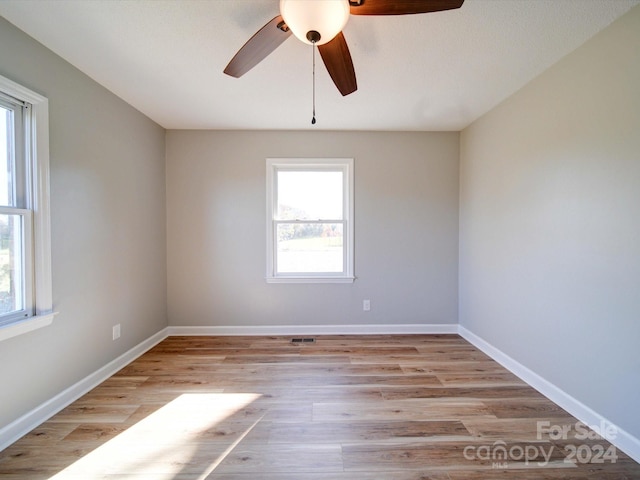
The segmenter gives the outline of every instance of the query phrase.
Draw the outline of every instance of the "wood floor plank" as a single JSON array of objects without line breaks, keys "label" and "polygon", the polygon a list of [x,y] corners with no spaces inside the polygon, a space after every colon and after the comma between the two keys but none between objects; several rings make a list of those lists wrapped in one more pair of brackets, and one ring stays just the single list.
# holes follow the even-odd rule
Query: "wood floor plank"
[{"label": "wood floor plank", "polygon": [[5,475],[11,474],[16,475],[21,474],[26,480],[36,473],[47,473],[51,475],[64,469],[88,455],[95,449],[95,443],[75,444],[71,445],[64,442],[54,443],[43,445],[34,445],[21,441],[10,446],[1,452],[0,459],[0,477],[4,479]]},{"label": "wood floor plank", "polygon": [[465,361],[441,361],[437,360],[428,362],[419,357],[419,361],[415,364],[404,362],[400,365],[401,370],[407,375],[414,374],[432,374],[449,373],[458,374],[487,373],[503,373],[508,371],[496,362],[491,360]]},{"label": "wood floor plank", "polygon": [[461,373],[441,373],[437,374],[437,378],[444,386],[487,387],[516,386],[524,386],[527,384],[513,374],[509,372],[475,373],[459,372]]},{"label": "wood floor plank", "polygon": [[248,384],[260,387],[265,385],[274,386],[308,387],[327,386],[396,386],[400,385],[427,386],[443,386],[436,375],[424,375],[408,377],[397,375],[344,375],[306,376],[302,374],[280,378],[276,378],[272,380],[270,378],[242,379],[237,380],[233,379],[219,381],[224,385],[244,385]]},{"label": "wood floor plank", "polygon": [[[0,479],[5,480],[256,480],[426,480],[567,479],[620,480],[640,479],[640,465],[618,450],[615,460],[601,463],[565,461],[572,444],[594,453],[598,446],[614,448],[603,439],[581,440],[574,433],[558,440],[546,431],[539,435],[539,424],[574,428],[577,420],[457,335],[318,335],[314,344],[292,345],[288,336],[170,337],[0,453]],[[528,460],[519,455],[527,449],[532,456]]]},{"label": "wood floor plank", "polygon": [[48,420],[48,423],[120,423],[126,421],[137,409],[139,405],[84,405],[80,403],[75,403],[58,413]]},{"label": "wood floor plank", "polygon": [[288,354],[284,355],[230,355],[226,357],[223,363],[240,364],[280,364],[284,363],[291,364],[308,364],[349,363],[351,360],[349,356],[341,355],[311,355]]},{"label": "wood floor plank", "polygon": [[167,371],[166,360],[166,354],[157,355],[153,358],[142,358],[120,370],[116,375],[119,376],[135,376],[143,373],[147,373],[155,375],[162,374],[170,375],[195,373],[215,373],[219,371],[219,364],[223,362],[226,357],[224,356],[201,357],[187,356],[173,359],[171,369]]},{"label": "wood floor plank", "polygon": [[99,387],[102,389],[114,388],[118,391],[129,389],[134,389],[140,386],[150,378],[149,376],[137,375],[127,375],[117,374],[102,382]]},{"label": "wood floor plank", "polygon": [[609,480],[630,480],[637,477],[629,476],[622,470],[614,466],[605,469],[595,468],[571,468],[557,467],[520,469],[516,471],[509,468],[505,469],[491,468],[493,469],[475,470],[447,471],[450,480],[506,480],[515,478],[525,480],[582,480],[586,479]]},{"label": "wood floor plank", "polygon": [[[291,387],[285,388],[279,384],[272,387],[259,388],[261,397],[256,403],[259,405],[264,405],[269,406],[291,402],[296,403],[305,403],[339,401],[350,403],[374,402],[383,400],[382,394],[380,388],[368,386],[345,386],[339,388],[335,386],[319,387]],[[226,389],[225,392],[244,393],[251,393],[257,390],[255,386],[247,385],[240,387],[236,386]]]},{"label": "wood floor plank", "polygon": [[[240,380],[259,380],[263,379],[276,381],[281,380],[289,380],[302,377],[318,377],[330,380],[334,375],[365,376],[373,375],[394,376],[407,376],[398,364],[374,364],[356,365],[349,363],[289,364],[285,363],[267,364],[249,364],[245,363],[239,364],[224,363],[212,366],[213,372],[222,377],[233,378]],[[176,375],[169,370],[166,375]],[[162,375],[162,372],[156,372],[155,375]]]},{"label": "wood floor plank", "polygon": [[549,426],[553,425],[562,428],[573,429],[576,419],[570,416],[559,416],[557,417],[552,417],[517,418],[467,418],[462,420],[462,422],[472,435],[486,439],[497,440],[508,438],[521,441],[546,439],[545,440],[549,439],[549,429],[543,428],[547,421]]},{"label": "wood floor plank", "polygon": [[343,443],[357,443],[366,441],[385,442],[431,441],[436,438],[440,439],[456,437],[460,439],[472,438],[471,434],[461,421],[400,421],[355,422],[314,422],[298,424],[286,424],[274,425],[269,429],[268,443],[299,443],[304,444]]},{"label": "wood floor plank", "polygon": [[331,444],[299,445],[293,444],[279,445],[246,444],[235,449],[229,453],[215,470],[218,474],[233,473],[253,473],[257,476],[267,473],[316,472],[343,472],[342,451],[342,446]]},{"label": "wood floor plank", "polygon": [[[475,446],[476,450],[469,450],[465,452],[465,448],[461,448],[460,442],[445,442],[394,444],[385,445],[381,452],[379,445],[343,445],[343,454],[345,471],[367,471],[373,468],[377,471],[393,470],[401,463],[406,470],[422,469],[427,465],[433,468],[451,469],[453,466],[475,468],[479,465],[492,468],[495,461],[492,457],[477,453],[478,449],[487,445],[467,440],[467,446]],[[532,465],[549,461],[556,463],[563,461],[564,455],[549,442],[539,441],[519,444],[514,442],[505,442],[504,446],[508,452],[515,448],[520,449],[529,449],[532,455],[517,461],[509,459],[509,468],[527,468]],[[549,457],[544,456],[546,452],[550,452]]]},{"label": "wood floor plank", "polygon": [[527,399],[519,398],[505,398],[501,399],[495,399],[485,400],[485,403],[492,413],[499,418],[536,418],[542,416],[550,416],[555,417],[569,415],[566,411],[546,398],[531,398]]},{"label": "wood floor plank", "polygon": [[175,448],[177,444],[171,443],[151,442],[137,443],[115,442],[111,441],[106,443],[67,467],[64,471],[63,478],[68,475],[82,476],[87,479],[92,479],[100,475],[116,475],[125,472],[138,475],[155,475],[164,474],[166,478],[171,478],[176,475],[181,474],[201,475],[207,466],[225,457],[226,445],[218,443],[183,444],[180,448]]},{"label": "wood floor plank", "polygon": [[484,416],[495,417],[483,402],[472,400],[459,400],[433,401],[429,399],[414,400],[392,400],[374,404],[334,403],[314,403],[313,408],[313,420],[317,422],[338,421],[345,421],[390,420],[396,420],[404,418],[414,421],[443,420],[459,420],[466,417],[480,417]]},{"label": "wood floor plank", "polygon": [[[381,473],[359,472],[355,477],[353,472],[333,472],[327,473],[305,472],[303,477],[298,473],[260,473],[259,480],[392,480],[450,480],[448,473],[439,471],[434,472],[426,470],[419,471],[406,471],[398,470]],[[256,480],[255,473],[243,474],[218,474],[214,472],[206,480]]]},{"label": "wood floor plank", "polygon": [[530,387],[526,386],[514,386],[508,385],[500,388],[490,387],[461,386],[455,387],[426,387],[420,386],[414,387],[394,386],[381,389],[381,393],[384,399],[389,400],[444,398],[470,399],[483,400],[509,398],[544,398],[539,394],[532,392]]},{"label": "wood floor plank", "polygon": [[163,405],[170,402],[178,396],[180,392],[172,391],[157,391],[153,392],[153,397],[150,397],[148,390],[142,389],[130,389],[122,390],[111,387],[104,388],[100,385],[86,395],[76,403],[77,406],[102,405],[127,405],[156,404]]},{"label": "wood floor plank", "polygon": [[47,445],[52,443],[61,441],[77,427],[77,424],[73,423],[57,423],[47,422],[37,427],[23,437],[26,443],[30,445]]},{"label": "wood floor plank", "polygon": [[483,352],[473,350],[468,352],[462,351],[447,352],[445,348],[445,352],[436,351],[424,353],[420,352],[413,354],[374,355],[351,355],[351,362],[356,364],[379,363],[390,363],[404,365],[425,365],[431,362],[442,361],[454,362],[459,360],[474,361],[486,361],[491,360]]},{"label": "wood floor plank", "polygon": [[73,425],[74,429],[67,434],[64,438],[65,443],[68,442],[75,442],[87,444],[95,443],[99,444],[103,442],[108,441],[126,431],[131,425],[124,423],[118,423],[114,424],[108,423],[94,423],[92,424],[85,424]]}]

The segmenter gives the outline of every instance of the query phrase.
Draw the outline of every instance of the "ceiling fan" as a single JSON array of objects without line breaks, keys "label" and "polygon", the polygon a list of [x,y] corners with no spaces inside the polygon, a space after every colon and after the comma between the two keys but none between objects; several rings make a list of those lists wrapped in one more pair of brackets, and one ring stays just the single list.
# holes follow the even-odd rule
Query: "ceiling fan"
[{"label": "ceiling fan", "polygon": [[357,90],[356,76],[348,46],[342,31],[348,20],[350,15],[399,15],[427,13],[460,8],[465,0],[280,0],[280,15],[276,16],[251,37],[236,54],[225,68],[224,73],[239,78],[263,60],[283,42],[293,34],[305,43],[317,46],[323,61],[333,81],[341,94],[345,96]]}]

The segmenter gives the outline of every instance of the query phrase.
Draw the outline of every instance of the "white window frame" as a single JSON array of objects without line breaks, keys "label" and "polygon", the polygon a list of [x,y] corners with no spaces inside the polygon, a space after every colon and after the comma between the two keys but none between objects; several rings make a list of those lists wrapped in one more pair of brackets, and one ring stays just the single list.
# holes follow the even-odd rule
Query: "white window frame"
[{"label": "white window frame", "polygon": [[29,251],[28,260],[31,266],[24,267],[27,277],[27,291],[32,299],[30,310],[24,318],[17,319],[0,326],[0,341],[44,327],[51,324],[56,313],[53,308],[51,262],[50,195],[49,188],[50,171],[49,166],[49,124],[48,99],[37,93],[0,75],[0,91],[20,101],[31,105],[25,123],[25,140],[24,151],[26,167],[28,171],[28,207],[24,212],[25,229],[30,230],[31,242],[25,246],[25,251]]},{"label": "white window frame", "polygon": [[[266,158],[266,223],[267,227],[266,248],[266,282],[271,283],[352,283],[355,279],[354,270],[354,158]],[[306,171],[321,171],[329,169],[340,169],[343,173],[343,221],[344,271],[340,273],[289,273],[285,274],[276,272],[277,243],[275,236],[276,232],[277,215],[277,173],[279,169]]]}]

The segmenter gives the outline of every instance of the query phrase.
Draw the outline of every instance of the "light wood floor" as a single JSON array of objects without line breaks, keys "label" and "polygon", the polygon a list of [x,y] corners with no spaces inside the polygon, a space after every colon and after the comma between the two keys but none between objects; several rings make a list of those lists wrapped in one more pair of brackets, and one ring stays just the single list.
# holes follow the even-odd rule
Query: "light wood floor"
[{"label": "light wood floor", "polygon": [[582,431],[573,418],[457,335],[424,335],[320,336],[315,344],[291,345],[289,337],[170,337],[0,454],[0,479],[72,479],[281,480],[390,480],[585,479],[640,479],[640,465],[602,439],[580,439]]}]

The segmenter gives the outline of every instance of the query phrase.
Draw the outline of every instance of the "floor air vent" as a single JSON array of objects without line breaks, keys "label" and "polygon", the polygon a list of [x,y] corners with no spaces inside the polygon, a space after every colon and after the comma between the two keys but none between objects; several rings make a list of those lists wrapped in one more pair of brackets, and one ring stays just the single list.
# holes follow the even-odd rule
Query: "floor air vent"
[{"label": "floor air vent", "polygon": [[300,337],[296,337],[298,338],[293,338],[291,339],[291,343],[296,344],[303,344],[315,343],[315,338],[307,337],[306,338]]}]

